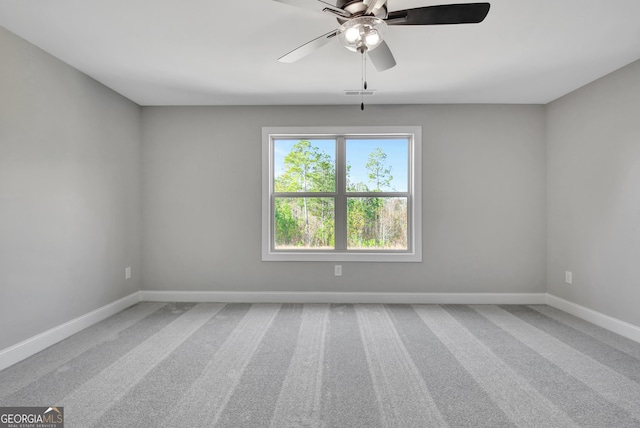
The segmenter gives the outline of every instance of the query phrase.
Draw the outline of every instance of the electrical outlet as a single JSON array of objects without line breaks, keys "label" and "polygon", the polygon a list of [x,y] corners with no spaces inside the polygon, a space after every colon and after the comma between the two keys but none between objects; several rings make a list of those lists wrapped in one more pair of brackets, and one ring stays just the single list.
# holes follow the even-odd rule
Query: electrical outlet
[{"label": "electrical outlet", "polygon": [[335,265],[334,268],[334,275],[337,276],[342,276],[342,266],[340,265]]},{"label": "electrical outlet", "polygon": [[572,284],[572,272],[568,271],[565,271],[565,283],[568,284]]},{"label": "electrical outlet", "polygon": [[131,271],[131,267],[126,267],[125,270],[125,279],[130,279],[132,276]]}]

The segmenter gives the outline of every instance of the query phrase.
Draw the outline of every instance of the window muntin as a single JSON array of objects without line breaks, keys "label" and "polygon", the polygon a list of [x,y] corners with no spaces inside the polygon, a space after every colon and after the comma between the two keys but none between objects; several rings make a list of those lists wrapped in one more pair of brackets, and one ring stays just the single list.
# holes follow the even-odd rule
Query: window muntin
[{"label": "window muntin", "polygon": [[352,127],[348,128],[263,128],[263,260],[390,261],[421,261],[420,178],[421,129],[417,127]]}]

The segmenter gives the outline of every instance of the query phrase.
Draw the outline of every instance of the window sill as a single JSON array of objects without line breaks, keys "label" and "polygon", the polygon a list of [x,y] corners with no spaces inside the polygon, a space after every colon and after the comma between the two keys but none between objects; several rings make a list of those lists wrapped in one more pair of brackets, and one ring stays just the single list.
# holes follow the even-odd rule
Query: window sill
[{"label": "window sill", "polygon": [[275,252],[268,252],[263,252],[262,261],[273,262],[293,262],[297,261],[304,262],[378,262],[422,262],[422,255],[418,252],[403,252],[393,253],[371,252],[352,252],[348,253],[342,252],[338,253],[334,252],[314,252],[312,251],[303,253],[299,252],[285,252],[281,251]]}]

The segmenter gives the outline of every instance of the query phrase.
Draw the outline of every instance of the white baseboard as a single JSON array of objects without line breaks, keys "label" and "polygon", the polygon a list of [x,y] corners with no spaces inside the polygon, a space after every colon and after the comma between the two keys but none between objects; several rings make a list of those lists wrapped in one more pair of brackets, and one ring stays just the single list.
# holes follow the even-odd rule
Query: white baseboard
[{"label": "white baseboard", "polygon": [[123,298],[46,331],[0,351],[0,370],[8,367],[39,352],[56,343],[61,341],[78,332],[119,312],[139,302],[140,300],[139,292],[135,292]]},{"label": "white baseboard", "polygon": [[575,316],[630,339],[640,343],[640,327],[590,309],[547,293],[546,304]]},{"label": "white baseboard", "polygon": [[140,294],[140,300],[144,301],[167,302],[235,302],[258,303],[352,303],[405,304],[544,304],[546,299],[546,293],[388,293],[328,292],[234,292],[212,291],[160,291],[142,290]]}]

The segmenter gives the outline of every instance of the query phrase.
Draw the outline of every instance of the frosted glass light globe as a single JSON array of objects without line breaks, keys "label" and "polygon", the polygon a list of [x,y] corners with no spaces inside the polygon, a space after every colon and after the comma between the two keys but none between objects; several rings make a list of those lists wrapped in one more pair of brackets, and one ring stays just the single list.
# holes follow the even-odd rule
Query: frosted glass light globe
[{"label": "frosted glass light globe", "polygon": [[365,37],[365,42],[367,46],[376,46],[378,45],[380,41],[380,37],[378,33],[375,29],[372,29]]},{"label": "frosted glass light globe", "polygon": [[345,34],[345,38],[348,42],[352,43],[356,42],[359,38],[360,36],[359,32],[359,28],[353,27],[351,27],[346,29]]}]

